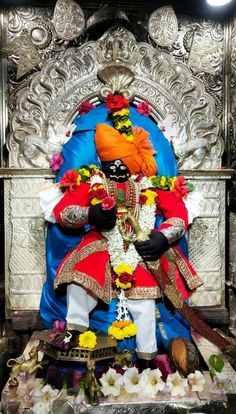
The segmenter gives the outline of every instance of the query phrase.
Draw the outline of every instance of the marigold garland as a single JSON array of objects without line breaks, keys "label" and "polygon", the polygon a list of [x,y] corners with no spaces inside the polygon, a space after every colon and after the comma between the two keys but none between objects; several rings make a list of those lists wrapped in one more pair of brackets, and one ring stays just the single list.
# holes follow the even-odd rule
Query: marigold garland
[{"label": "marigold garland", "polygon": [[[108,334],[118,340],[123,340],[124,338],[128,338],[136,335],[137,333],[137,328],[135,324],[134,324],[129,320],[125,321],[117,321],[113,322],[111,326],[108,329]],[[126,324],[124,325],[119,326],[118,324],[119,322],[122,323],[126,322]]]},{"label": "marigold garland", "polygon": [[132,124],[129,118],[130,116],[129,106],[129,101],[121,95],[112,94],[108,94],[106,106],[111,111],[111,115],[114,127],[117,130],[129,141],[132,142],[133,140]]}]

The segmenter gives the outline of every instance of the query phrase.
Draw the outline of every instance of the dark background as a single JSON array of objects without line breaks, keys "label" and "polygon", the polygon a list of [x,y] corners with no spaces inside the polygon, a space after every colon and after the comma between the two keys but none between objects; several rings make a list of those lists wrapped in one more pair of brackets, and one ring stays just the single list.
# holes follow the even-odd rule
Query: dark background
[{"label": "dark background", "polygon": [[[85,10],[94,11],[105,4],[113,5],[128,12],[132,10],[132,14],[136,10],[138,12],[143,11],[149,13],[164,5],[172,5],[176,13],[183,14],[192,15],[205,18],[218,18],[216,19],[229,18],[236,10],[236,0],[231,0],[231,3],[218,7],[213,7],[206,4],[206,0],[153,0],[149,1],[129,0],[109,0],[101,1],[79,0],[76,2]],[[43,7],[54,6],[56,2],[55,0],[0,0],[0,7],[4,8],[24,6],[30,5],[31,6],[36,6]]]}]

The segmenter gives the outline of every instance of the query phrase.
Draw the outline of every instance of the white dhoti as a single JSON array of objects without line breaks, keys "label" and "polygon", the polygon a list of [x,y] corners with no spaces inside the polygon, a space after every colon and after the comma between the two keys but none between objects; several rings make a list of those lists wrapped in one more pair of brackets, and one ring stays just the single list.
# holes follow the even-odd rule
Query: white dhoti
[{"label": "white dhoti", "polygon": [[[135,324],[137,328],[136,341],[136,353],[139,358],[149,360],[154,358],[157,354],[156,331],[156,311],[155,300],[146,299],[138,300],[133,300],[127,299],[127,305],[128,309],[133,318]],[[89,328],[89,313],[94,309],[97,304],[97,300],[93,297],[84,289],[80,286],[75,284],[69,284],[67,287],[67,316],[66,314],[67,329],[72,330],[76,330],[83,332]]]}]

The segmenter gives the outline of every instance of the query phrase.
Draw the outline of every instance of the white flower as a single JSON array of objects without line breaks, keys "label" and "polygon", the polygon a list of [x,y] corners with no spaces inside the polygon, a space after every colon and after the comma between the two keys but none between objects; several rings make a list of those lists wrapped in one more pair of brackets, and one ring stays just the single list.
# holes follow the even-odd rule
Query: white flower
[{"label": "white flower", "polygon": [[198,392],[199,392],[203,391],[204,385],[206,381],[204,376],[200,371],[196,370],[195,372],[188,375],[188,381],[191,386],[191,391]]},{"label": "white flower", "polygon": [[172,374],[168,374],[167,380],[166,383],[170,388],[171,395],[174,396],[178,395],[183,396],[187,393],[186,392],[185,387],[188,387],[188,383],[187,379],[182,378],[177,370],[176,372]]},{"label": "white flower", "polygon": [[158,392],[163,390],[165,386],[165,384],[161,377],[162,375],[161,371],[158,369],[152,370],[149,368],[142,372],[140,382],[141,391],[142,393],[151,397],[155,397]]},{"label": "white flower", "polygon": [[140,392],[140,382],[141,376],[138,372],[138,370],[136,367],[132,367],[127,369],[123,376],[124,387],[127,392],[130,393],[136,393]]},{"label": "white flower", "polygon": [[122,383],[123,385],[123,380],[122,375],[116,372],[115,369],[109,368],[109,369],[106,374],[103,374],[99,381],[102,385],[101,390],[104,395],[105,396],[110,395],[117,396],[120,394],[120,390]]},{"label": "white flower", "polygon": [[57,397],[59,393],[60,392],[56,389],[52,389],[51,385],[45,385],[45,386],[38,388],[32,392],[31,397],[34,404],[33,403],[32,412],[35,414],[45,414],[49,412],[51,404]]}]

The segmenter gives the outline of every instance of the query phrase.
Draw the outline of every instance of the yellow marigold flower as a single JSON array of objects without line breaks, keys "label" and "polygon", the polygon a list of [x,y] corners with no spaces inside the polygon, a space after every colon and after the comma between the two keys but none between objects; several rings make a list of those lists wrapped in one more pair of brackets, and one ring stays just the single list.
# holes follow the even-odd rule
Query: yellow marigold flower
[{"label": "yellow marigold flower", "polygon": [[123,328],[123,332],[125,336],[125,337],[129,337],[134,336],[137,334],[137,328],[135,324],[130,324],[130,325]]},{"label": "yellow marigold flower", "polygon": [[91,174],[90,174],[89,170],[86,169],[86,168],[82,168],[78,171],[80,171],[80,174],[85,176],[89,178]]},{"label": "yellow marigold flower", "polygon": [[79,185],[81,181],[81,177],[79,173],[78,175],[77,180],[76,182],[78,186]]},{"label": "yellow marigold flower", "polygon": [[124,283],[120,282],[119,278],[118,277],[115,281],[117,287],[123,289],[129,289],[131,288],[131,284],[130,282],[126,283]]},{"label": "yellow marigold flower", "polygon": [[161,187],[165,187],[166,183],[166,177],[164,176],[162,176],[160,180],[160,183]]},{"label": "yellow marigold flower", "polygon": [[94,332],[90,331],[87,331],[79,335],[79,346],[83,348],[87,348],[92,349],[96,346],[97,340],[97,338]]},{"label": "yellow marigold flower", "polygon": [[171,181],[170,187],[170,191],[172,191],[174,189],[175,183],[177,179],[177,177],[174,177],[170,179]]},{"label": "yellow marigold flower", "polygon": [[103,184],[99,184],[96,189],[100,189],[103,188],[104,189],[105,188]]},{"label": "yellow marigold flower", "polygon": [[130,120],[125,121],[123,124],[122,122],[122,126],[126,127],[127,128],[131,127],[131,125],[132,125]]},{"label": "yellow marigold flower", "polygon": [[120,265],[114,267],[113,269],[116,274],[127,273],[131,275],[133,274],[133,268],[130,264],[123,263],[119,264]]},{"label": "yellow marigold flower", "polygon": [[147,200],[145,204],[147,205],[151,205],[155,204],[156,192],[152,190],[147,190],[143,193],[147,198]]},{"label": "yellow marigold flower", "polygon": [[113,113],[113,117],[120,116],[128,116],[130,115],[130,111],[129,110],[124,108],[125,109],[122,109]]},{"label": "yellow marigold flower", "polygon": [[90,164],[89,167],[90,168],[96,173],[98,173],[100,171],[99,167],[98,167],[94,164]]},{"label": "yellow marigold flower", "polygon": [[102,200],[95,197],[91,200],[91,205],[93,205],[93,206],[102,202]]},{"label": "yellow marigold flower", "polygon": [[123,337],[125,337],[122,329],[116,327],[110,326],[108,329],[108,334],[118,340],[121,340],[125,338]]}]

